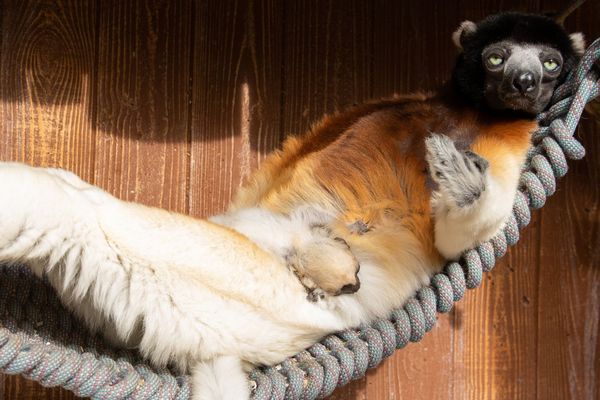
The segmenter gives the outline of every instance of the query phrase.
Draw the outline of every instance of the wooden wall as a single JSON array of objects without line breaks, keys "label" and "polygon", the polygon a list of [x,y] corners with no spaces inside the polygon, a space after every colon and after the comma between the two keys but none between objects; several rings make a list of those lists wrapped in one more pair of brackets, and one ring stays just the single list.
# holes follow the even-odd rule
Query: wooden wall
[{"label": "wooden wall", "polygon": [[[434,87],[447,78],[455,53],[448,38],[459,22],[467,18],[477,20],[498,10],[549,11],[563,3],[559,0],[379,1],[343,0],[298,1],[68,0],[0,0],[0,159],[67,168],[121,198],[202,217],[223,210],[239,184],[287,134],[301,132],[325,112],[374,97]],[[559,190],[522,235],[522,239],[486,278],[481,288],[467,295],[422,342],[399,352],[363,379],[337,391],[333,398],[342,400],[433,399],[551,399],[600,400],[599,314],[600,310],[600,121],[586,118],[577,134],[589,151],[585,160],[572,163],[569,175],[560,181]],[[72,394],[58,389],[46,389],[17,377],[0,377],[0,399],[71,399]],[[590,0],[568,20],[568,28],[583,31],[589,39],[600,36],[600,0]]]}]

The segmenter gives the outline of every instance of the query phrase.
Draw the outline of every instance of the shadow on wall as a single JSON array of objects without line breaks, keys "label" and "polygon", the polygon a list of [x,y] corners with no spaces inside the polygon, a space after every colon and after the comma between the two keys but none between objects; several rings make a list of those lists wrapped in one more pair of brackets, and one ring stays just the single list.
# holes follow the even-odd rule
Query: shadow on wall
[{"label": "shadow on wall", "polygon": [[[127,136],[136,140],[157,140],[175,142],[195,140],[208,141],[226,137],[247,135],[249,147],[256,148],[261,137],[300,132],[322,114],[353,103],[398,92],[434,88],[448,76],[454,54],[449,37],[456,25],[465,18],[477,20],[494,11],[474,2],[403,2],[387,1],[371,3],[333,1],[312,4],[261,1],[251,2],[196,2],[184,1],[129,2],[90,0],[76,0],[63,2],[31,1],[26,5],[8,1],[3,4],[0,95],[4,102],[3,119],[35,118],[42,109],[51,114],[46,123],[59,125],[73,106],[89,119],[91,128],[110,135]],[[553,11],[563,3],[553,0],[529,5],[516,1],[504,2],[501,8],[532,12],[531,6]],[[578,10],[577,23],[584,15]]]}]

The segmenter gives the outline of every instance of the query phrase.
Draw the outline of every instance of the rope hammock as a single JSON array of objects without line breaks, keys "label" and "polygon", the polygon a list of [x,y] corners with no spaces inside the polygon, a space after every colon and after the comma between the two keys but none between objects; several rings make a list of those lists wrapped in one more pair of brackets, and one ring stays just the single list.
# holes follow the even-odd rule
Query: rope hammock
[{"label": "rope hammock", "polygon": [[[519,240],[519,230],[530,223],[530,208],[539,209],[556,189],[556,179],[567,173],[567,159],[582,159],[586,150],[573,136],[586,103],[600,94],[600,72],[595,64],[600,58],[600,38],[587,49],[577,69],[554,93],[550,109],[537,116],[541,126],[533,135],[533,147],[522,175],[512,214],[502,233],[491,240],[465,253],[460,262],[448,263],[443,272],[432,277],[430,285],[422,288],[401,308],[393,311],[388,320],[377,320],[369,325],[328,336],[319,343],[276,366],[253,370],[251,376],[254,400],[281,399],[316,399],[328,396],[338,387],[363,376],[368,368],[376,367],[381,361],[409,343],[419,341],[436,324],[436,312],[447,313],[466,291],[480,285],[483,273],[492,270],[496,259],[504,255],[509,245],[513,245]],[[45,386],[59,386],[72,391],[78,396],[96,399],[173,399],[184,400],[191,397],[188,376],[174,376],[170,370],[152,368],[134,351],[115,350],[98,336],[94,336],[61,305],[52,288],[46,283],[36,278],[24,267],[1,267],[0,272],[0,372],[7,374],[20,374]]]}]

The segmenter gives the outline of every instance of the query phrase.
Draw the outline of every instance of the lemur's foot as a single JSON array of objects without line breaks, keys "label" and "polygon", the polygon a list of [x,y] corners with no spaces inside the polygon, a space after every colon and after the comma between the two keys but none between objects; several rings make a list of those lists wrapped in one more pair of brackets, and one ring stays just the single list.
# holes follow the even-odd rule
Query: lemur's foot
[{"label": "lemur's foot", "polygon": [[300,270],[298,265],[296,256],[287,256],[286,261],[288,264],[288,268],[293,271],[298,278],[300,282],[304,287],[307,293],[306,299],[311,302],[316,303],[325,299],[327,295],[322,289],[318,287],[316,283],[310,278],[312,277],[306,275],[304,270]]},{"label": "lemur's foot", "polygon": [[[288,268],[293,271],[309,293],[314,292],[318,289],[323,293],[333,296],[354,293],[360,288],[360,282],[358,276],[359,264],[345,240],[336,236],[326,227],[319,224],[311,228],[310,236],[295,244],[293,248],[289,250],[285,258]],[[319,292],[311,296],[319,296]]]},{"label": "lemur's foot", "polygon": [[426,152],[426,157],[432,179],[438,184],[438,195],[443,197],[453,205],[459,208],[466,208],[474,204],[481,196],[486,189],[486,172],[489,165],[488,161],[470,150],[462,151],[458,150],[452,140],[445,135],[433,134],[425,140]]}]

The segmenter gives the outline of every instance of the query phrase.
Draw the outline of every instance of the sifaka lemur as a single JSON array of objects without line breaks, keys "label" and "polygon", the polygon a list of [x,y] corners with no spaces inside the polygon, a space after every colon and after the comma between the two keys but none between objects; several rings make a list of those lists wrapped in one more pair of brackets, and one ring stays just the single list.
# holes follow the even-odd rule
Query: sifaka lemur
[{"label": "sifaka lemur", "polygon": [[192,372],[193,399],[245,399],[250,395],[245,371],[252,366],[275,364],[314,343],[326,334],[384,316],[400,305],[449,260],[492,236],[501,228],[512,207],[521,168],[530,145],[530,134],[537,126],[534,115],[548,106],[553,90],[572,68],[585,48],[581,34],[569,35],[550,18],[513,12],[490,16],[478,24],[464,21],[452,37],[460,51],[450,82],[435,93],[410,95],[369,103],[324,118],[304,135],[287,139],[281,150],[274,153],[241,189],[227,213],[207,221],[124,202],[62,170],[34,168],[14,163],[0,163],[0,259],[6,266],[13,262],[27,263],[38,276],[46,276],[64,302],[94,330],[99,330],[119,345],[136,347],[156,365],[172,364]]}]

